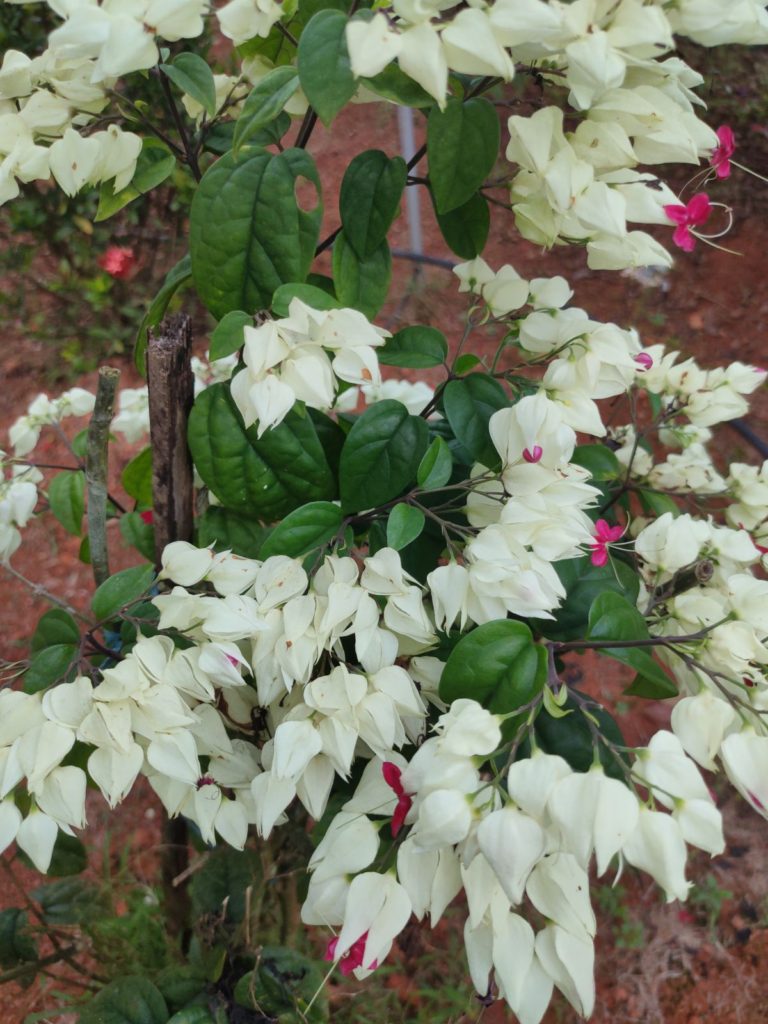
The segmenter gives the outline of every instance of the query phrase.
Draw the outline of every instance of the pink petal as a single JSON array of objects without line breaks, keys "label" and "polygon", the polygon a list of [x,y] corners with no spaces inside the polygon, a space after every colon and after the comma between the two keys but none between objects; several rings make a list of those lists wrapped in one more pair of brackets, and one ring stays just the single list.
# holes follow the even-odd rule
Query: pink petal
[{"label": "pink petal", "polygon": [[605,566],[608,560],[608,555],[607,548],[604,543],[596,542],[591,555],[591,563],[593,566],[600,567]]},{"label": "pink petal", "polygon": [[653,359],[648,353],[642,352],[634,356],[634,360],[642,369],[647,370],[651,369],[653,365]]},{"label": "pink petal", "polygon": [[405,794],[401,781],[402,772],[398,766],[391,762],[384,762],[382,765],[382,774],[386,783],[395,793],[399,797]]},{"label": "pink petal", "polygon": [[681,225],[674,230],[673,239],[674,244],[686,252],[693,252],[696,242],[695,237],[691,234],[687,225]]},{"label": "pink petal", "polygon": [[734,133],[730,126],[723,125],[717,129],[716,133],[726,157],[730,157],[735,151],[736,146]]},{"label": "pink petal", "polygon": [[698,193],[692,197],[687,206],[687,211],[690,219],[689,223],[695,226],[702,224],[707,220],[711,212],[711,205],[709,197],[706,193]]},{"label": "pink petal", "polygon": [[687,223],[688,217],[688,213],[687,208],[683,205],[670,205],[672,204],[663,206],[664,213],[670,220],[677,224],[683,224]]}]

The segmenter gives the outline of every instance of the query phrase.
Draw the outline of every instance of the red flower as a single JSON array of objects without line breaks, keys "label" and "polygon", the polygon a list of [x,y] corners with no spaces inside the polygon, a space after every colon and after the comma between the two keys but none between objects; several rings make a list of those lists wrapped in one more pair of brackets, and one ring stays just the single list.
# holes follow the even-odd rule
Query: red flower
[{"label": "red flower", "polygon": [[592,550],[591,559],[592,565],[600,567],[604,566],[608,560],[608,551],[607,547],[609,543],[620,539],[624,532],[623,526],[610,526],[608,522],[603,519],[598,519],[595,525],[595,537],[590,545]]},{"label": "red flower", "polygon": [[735,138],[732,130],[728,125],[723,125],[715,131],[720,144],[712,151],[710,162],[716,173],[717,179],[724,179],[730,176],[731,170],[730,159],[735,151]]},{"label": "red flower", "polygon": [[[342,956],[339,961],[339,969],[344,976],[349,975],[357,968],[364,966],[363,961],[368,932],[364,932]],[[329,962],[334,960],[339,938],[334,938],[328,943],[324,957],[325,961]],[[374,971],[378,966],[378,961],[374,960],[365,969]]]},{"label": "red flower", "polygon": [[709,198],[705,193],[698,193],[685,205],[665,205],[663,209],[667,217],[674,223],[678,225],[673,234],[673,243],[686,252],[692,252],[695,246],[696,238],[690,229],[704,224],[711,214],[711,206]]},{"label": "red flower", "polygon": [[137,262],[133,249],[129,247],[111,246],[98,258],[98,265],[111,276],[117,279],[124,280],[128,278]]},{"label": "red flower", "polygon": [[385,782],[395,793],[397,797],[397,804],[392,819],[391,827],[393,837],[397,836],[413,803],[412,797],[405,792],[401,780],[402,771],[393,762],[383,762],[382,767],[382,772]]},{"label": "red flower", "polygon": [[143,523],[149,525],[153,524],[153,510],[150,509],[140,512],[140,517]]}]

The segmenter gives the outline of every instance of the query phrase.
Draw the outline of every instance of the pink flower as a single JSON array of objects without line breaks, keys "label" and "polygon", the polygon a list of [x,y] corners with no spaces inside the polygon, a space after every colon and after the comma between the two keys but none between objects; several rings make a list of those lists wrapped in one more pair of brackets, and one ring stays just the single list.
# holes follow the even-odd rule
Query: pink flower
[{"label": "pink flower", "polygon": [[724,179],[730,176],[731,170],[730,159],[735,151],[735,138],[732,130],[728,125],[723,125],[715,131],[720,144],[712,151],[710,162],[716,173],[717,179]]},{"label": "pink flower", "polygon": [[115,246],[109,246],[98,260],[98,265],[111,276],[117,279],[124,280],[128,278],[137,262],[133,249],[129,247]]},{"label": "pink flower", "polygon": [[592,565],[599,567],[606,565],[608,558],[608,544],[620,539],[624,532],[624,528],[620,525],[611,527],[605,519],[598,519],[595,525],[595,536],[590,546],[592,550],[591,559]]},{"label": "pink flower", "polygon": [[393,790],[397,797],[397,803],[391,824],[392,836],[396,837],[405,821],[406,817],[412,806],[413,801],[411,796],[405,792],[401,780],[402,773],[399,767],[391,762],[383,762],[382,767],[382,774],[387,785]]},{"label": "pink flower", "polygon": [[642,352],[634,356],[634,361],[638,364],[639,368],[646,371],[652,368],[653,364],[653,359],[647,352]]},{"label": "pink flower", "polygon": [[140,517],[143,523],[147,525],[153,524],[153,510],[150,509],[140,512]]},{"label": "pink flower", "polygon": [[672,222],[678,225],[673,234],[673,243],[686,252],[692,252],[695,247],[696,239],[690,228],[701,226],[709,218],[711,211],[711,206],[709,198],[704,192],[694,195],[687,205],[665,205],[663,208],[666,215]]},{"label": "pink flower", "polygon": [[[363,961],[368,932],[364,932],[342,956],[339,961],[339,969],[344,976],[349,975],[357,968],[364,966]],[[339,938],[334,938],[328,943],[324,957],[325,961],[330,962],[334,960]],[[375,970],[378,966],[378,960],[374,960],[364,969]]]},{"label": "pink flower", "polygon": [[528,463],[538,463],[541,459],[543,455],[543,451],[542,447],[538,445],[534,445],[533,450],[525,448],[522,453],[523,459]]}]

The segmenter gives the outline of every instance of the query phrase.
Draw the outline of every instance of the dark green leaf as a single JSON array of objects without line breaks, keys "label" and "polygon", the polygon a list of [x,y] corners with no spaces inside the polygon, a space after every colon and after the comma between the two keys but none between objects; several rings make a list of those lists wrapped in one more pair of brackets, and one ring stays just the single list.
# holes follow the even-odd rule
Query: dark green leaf
[{"label": "dark green leaf", "polygon": [[28,693],[36,693],[66,677],[78,656],[78,646],[74,644],[55,644],[39,651],[32,657],[29,667],[24,676],[24,690]]},{"label": "dark green leaf", "polygon": [[216,115],[216,88],[213,74],[207,61],[195,53],[185,52],[175,57],[171,65],[161,64],[160,69],[179,89],[201,105],[211,120]]},{"label": "dark green leaf", "polygon": [[240,978],[235,987],[234,1000],[242,1006],[248,1007],[270,1018],[277,1018],[282,1021],[303,1021],[309,1024],[317,1024],[328,1019],[328,1006],[323,995],[313,998],[323,989],[323,972],[317,964],[295,951],[280,947],[264,947],[261,952],[256,969]]},{"label": "dark green leaf", "polygon": [[206,989],[208,978],[198,965],[185,964],[173,964],[161,970],[155,977],[155,983],[172,1011],[184,1007],[197,996]]},{"label": "dark green leaf", "polygon": [[[608,591],[597,596],[591,605],[588,621],[588,639],[604,641],[627,641],[648,639],[649,633],[646,621],[636,607],[619,594]],[[660,699],[677,696],[677,688],[653,657],[647,648],[599,648],[597,652],[635,668],[639,676],[625,692],[635,695]]]},{"label": "dark green leaf", "polygon": [[86,534],[81,541],[78,553],[78,559],[86,565],[91,565],[90,541],[90,537]]},{"label": "dark green leaf", "polygon": [[384,346],[378,350],[379,363],[390,365],[413,368],[425,368],[440,365],[447,359],[448,348],[445,336],[437,329],[429,326],[415,325],[400,330],[387,340]]},{"label": "dark green leaf", "polygon": [[33,890],[30,895],[39,904],[44,918],[49,925],[77,924],[105,911],[105,900],[101,898],[95,885],[86,879],[74,876],[65,878],[60,881],[46,884]]},{"label": "dark green leaf", "polygon": [[499,463],[499,456],[490,439],[488,424],[493,413],[509,405],[509,400],[503,387],[494,379],[487,374],[475,373],[459,380],[450,381],[443,392],[443,403],[447,419],[456,438],[476,460],[489,468],[495,468]]},{"label": "dark green leaf", "polygon": [[417,472],[417,483],[425,490],[439,488],[448,483],[452,474],[453,466],[453,461],[450,449],[444,439],[440,437],[435,437],[420,463]]},{"label": "dark green leaf", "polygon": [[347,14],[334,10],[322,10],[314,14],[300,35],[298,50],[298,71],[302,88],[309,102],[327,127],[336,115],[354,94],[357,88],[357,83],[351,71],[346,42]]},{"label": "dark green leaf", "polygon": [[576,446],[570,461],[588,470],[593,480],[598,482],[617,479],[622,476],[623,470],[621,465],[613,452],[606,445],[594,444]]},{"label": "dark green leaf", "polygon": [[80,630],[74,618],[67,612],[62,609],[54,608],[44,613],[39,620],[31,641],[31,651],[36,652],[50,646],[63,644],[78,645],[80,638]]},{"label": "dark green leaf", "polygon": [[77,536],[81,534],[84,505],[85,479],[82,470],[61,472],[51,479],[48,488],[48,497],[51,511],[68,532]]},{"label": "dark green leaf", "polygon": [[143,976],[122,977],[111,982],[103,989],[80,1011],[79,1024],[168,1024],[168,1009],[163,997],[155,985]]},{"label": "dark green leaf", "polygon": [[106,620],[117,614],[122,608],[134,603],[151,587],[155,573],[152,565],[139,565],[116,573],[99,586],[93,595],[91,606],[97,619]]},{"label": "dark green leaf", "polygon": [[387,522],[387,546],[399,551],[415,540],[423,531],[425,524],[425,515],[421,510],[405,503],[399,503],[390,512]]},{"label": "dark green leaf", "polygon": [[[79,874],[85,870],[88,862],[87,851],[82,841],[74,836],[70,836],[63,832],[59,831],[55,842],[50,864],[47,873],[50,877],[65,877]],[[86,760],[91,750],[78,742],[67,757],[68,764],[73,762],[73,753],[81,748]],[[83,763],[81,767],[86,768]]]},{"label": "dark green leaf", "polygon": [[244,326],[254,326],[254,318],[248,314],[238,310],[233,310],[226,314],[214,330],[210,339],[209,357],[213,361],[224,358],[239,350],[244,345]]},{"label": "dark green leaf", "polygon": [[308,414],[314,425],[319,440],[335,481],[338,478],[341,453],[347,436],[345,432],[337,422],[318,410],[308,409]]},{"label": "dark green leaf", "polygon": [[370,407],[354,424],[345,442],[340,461],[340,484],[342,507],[346,512],[366,510],[385,503],[400,494],[413,480],[428,443],[428,427],[423,419],[410,415],[405,407],[397,401],[385,400]]},{"label": "dark green leaf", "polygon": [[643,488],[638,488],[637,493],[643,507],[643,511],[657,517],[669,512],[676,517],[681,514],[681,508],[672,496]]},{"label": "dark green leaf", "polygon": [[280,425],[267,431],[258,439],[255,425],[247,430],[225,384],[216,384],[199,394],[190,414],[188,440],[194,462],[203,480],[226,507],[266,521],[275,521],[307,501],[328,500],[336,496],[336,486],[311,418],[292,410]]},{"label": "dark green leaf", "polygon": [[454,360],[453,371],[456,375],[464,375],[482,363],[481,359],[473,353],[463,353]]},{"label": "dark green leaf", "polygon": [[146,447],[126,465],[121,476],[122,485],[128,495],[132,497],[137,503],[146,507],[151,507],[153,502],[152,487],[152,452],[151,447]]},{"label": "dark green leaf", "polygon": [[500,133],[499,118],[493,105],[486,99],[479,97],[467,100],[449,99],[442,112],[436,104],[430,112],[428,121],[427,146],[430,182],[438,213],[445,214],[466,204],[484,183],[499,155]]},{"label": "dark green leaf", "polygon": [[210,506],[197,521],[197,544],[202,547],[215,544],[218,550],[229,550],[238,555],[249,558],[258,558],[260,549],[269,531],[251,516],[241,515],[229,509],[218,506]]},{"label": "dark green leaf", "polygon": [[[561,718],[552,717],[544,709],[537,717],[535,727],[536,742],[543,752],[562,756],[575,771],[586,772],[591,766],[597,753],[607,775],[625,782],[625,775],[620,762],[603,743],[595,741],[588,721],[580,709],[582,704],[570,694],[562,710],[574,712]],[[627,745],[616,720],[602,707],[591,700],[588,712],[596,720],[599,731],[611,743],[619,747]]]},{"label": "dark green leaf", "polygon": [[589,610],[595,598],[607,590],[625,596],[628,602],[632,603],[636,601],[639,589],[639,576],[619,558],[604,566],[593,566],[589,554],[580,558],[559,560],[554,566],[566,590],[566,597],[560,607],[554,611],[554,621],[544,619],[538,624],[541,631],[549,638],[564,641],[582,639],[586,631]]},{"label": "dark green leaf", "polygon": [[[231,150],[233,145],[236,122],[230,121],[216,123],[209,127],[205,133],[204,140],[204,149],[221,156]],[[264,147],[276,144],[285,134],[290,127],[291,121],[290,115],[283,111],[272,121],[254,133],[249,140],[249,145],[253,147],[259,146]]]},{"label": "dark green leaf", "polygon": [[435,103],[434,98],[423,89],[412,79],[403,72],[397,64],[392,63],[376,76],[361,79],[361,84],[377,94],[399,105],[418,108],[429,108]]},{"label": "dark green leaf", "polygon": [[258,83],[248,96],[236,123],[233,141],[233,150],[235,154],[245,145],[251,141],[257,133],[276,118],[299,86],[299,79],[295,68],[291,66],[283,66],[272,69]]},{"label": "dark green leaf", "polygon": [[[209,168],[197,189],[191,206],[190,245],[194,283],[200,298],[218,320],[232,310],[253,311],[268,308],[274,292],[282,283],[304,281],[313,259],[322,217],[322,204],[319,199],[320,182],[313,159],[304,150],[292,149],[276,154],[259,149],[247,148],[237,158],[229,152]],[[295,192],[297,180],[304,178],[317,188],[318,201],[314,210],[300,208]]]},{"label": "dark green leaf", "polygon": [[490,228],[490,213],[488,203],[482,194],[476,193],[467,202],[445,214],[436,213],[437,222],[444,240],[453,252],[464,259],[471,260],[480,255],[485,247]]},{"label": "dark green leaf", "polygon": [[310,502],[288,514],[270,533],[263,545],[258,557],[263,560],[273,555],[285,555],[295,558],[300,557],[318,548],[335,537],[343,524],[343,513],[338,505],[323,501]]},{"label": "dark green leaf", "polygon": [[262,880],[261,860],[256,852],[248,849],[240,851],[225,847],[219,847],[211,853],[202,868],[193,875],[190,885],[190,896],[195,915],[219,915],[226,909],[227,921],[237,923],[243,920],[246,908],[246,890],[250,887],[257,889]]},{"label": "dark green leaf", "polygon": [[333,246],[333,275],[336,293],[341,306],[359,309],[368,319],[374,319],[387,297],[391,275],[391,256],[388,244],[385,240],[372,255],[363,260],[359,259],[343,231],[337,237]]},{"label": "dark green leaf", "polygon": [[101,184],[97,213],[93,219],[97,222],[106,220],[138,197],[151,191],[169,177],[175,168],[176,161],[174,156],[164,143],[152,137],[146,137],[143,141],[142,149],[137,160],[136,169],[131,183],[116,193],[113,188],[114,180],[107,181]]},{"label": "dark green leaf", "polygon": [[201,1004],[182,1008],[169,1019],[168,1024],[217,1024],[209,1009]]},{"label": "dark green leaf", "polygon": [[134,547],[148,560],[153,560],[155,556],[154,529],[153,525],[144,521],[141,512],[135,511],[121,515],[119,522],[120,533],[126,543]]},{"label": "dark green leaf", "polygon": [[382,150],[367,150],[357,155],[348,166],[342,182],[339,203],[342,224],[346,238],[360,260],[364,260],[373,255],[385,239],[400,206],[400,200],[406,184],[407,172],[405,161],[400,157],[389,158]]},{"label": "dark green leaf", "polygon": [[341,303],[326,291],[314,285],[307,283],[288,283],[277,288],[272,298],[271,309],[278,317],[287,317],[290,303],[293,298],[298,298],[307,305],[317,310],[328,310],[341,307]]},{"label": "dark green leaf", "polygon": [[36,945],[28,929],[28,922],[26,912],[18,908],[8,908],[0,912],[0,964],[5,968],[11,968],[21,963],[37,960],[37,950]]},{"label": "dark green leaf", "polygon": [[546,681],[546,652],[543,647],[534,643],[530,629],[522,622],[510,620],[498,620],[477,627],[459,641],[448,658],[440,682],[440,697],[449,703],[461,698],[473,699],[495,714],[506,714],[524,707],[540,693]]},{"label": "dark green leaf", "polygon": [[149,329],[155,327],[161,322],[176,291],[190,281],[192,276],[190,256],[186,254],[168,273],[161,288],[153,300],[138,329],[134,349],[134,363],[141,374],[146,375],[145,362],[145,356]]}]

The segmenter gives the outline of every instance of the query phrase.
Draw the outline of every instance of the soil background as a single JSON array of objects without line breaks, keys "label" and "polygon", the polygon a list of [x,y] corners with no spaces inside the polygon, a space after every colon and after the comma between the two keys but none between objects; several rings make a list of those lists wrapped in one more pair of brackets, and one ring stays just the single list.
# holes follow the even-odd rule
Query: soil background
[{"label": "soil background", "polygon": [[[760,1024],[768,1020],[768,827],[720,780],[711,780],[725,818],[728,848],[721,858],[692,855],[689,875],[697,884],[693,903],[666,905],[656,885],[630,870],[600,903],[596,969],[598,990],[595,1024]],[[768,186],[735,177],[717,186],[717,199],[734,207],[734,228],[723,243],[740,254],[734,255],[700,244],[692,255],[680,254],[669,274],[589,272],[581,250],[561,248],[547,253],[518,238],[511,217],[493,209],[491,238],[483,256],[494,269],[509,262],[526,278],[563,274],[576,290],[572,303],[585,307],[593,318],[638,328],[645,343],[662,342],[694,356],[706,367],[738,360],[759,365],[766,361],[766,325],[768,321],[768,270],[765,215]],[[60,380],[55,347],[30,337],[23,323],[4,318],[0,308],[0,448],[6,446],[7,428],[40,390],[54,394],[75,383],[93,389],[95,374]],[[391,330],[416,322],[437,325],[455,346],[465,304],[448,269],[395,258],[392,297],[377,320]],[[93,796],[87,839],[95,868],[106,855],[116,863],[126,854],[139,875],[152,879],[159,840],[159,812],[146,786],[112,814]],[[80,542],[46,515],[31,523],[12,565],[21,573],[79,608],[87,608],[93,586],[89,567],[76,560]],[[391,156],[399,152],[396,116],[393,107],[348,107],[328,131],[318,125],[310,144],[324,182],[339,181],[349,149],[384,148]],[[630,742],[641,744],[666,721],[670,709],[622,697],[623,678],[605,660],[581,658],[570,669],[617,714]],[[25,657],[25,642],[48,603],[0,570],[0,657],[12,660]],[[26,1014],[51,1005],[38,991],[9,985],[2,990],[2,1024],[21,1024]],[[761,462],[761,455],[732,427],[719,427],[715,449],[721,469],[731,460]],[[455,262],[437,230],[426,191],[420,188],[424,254]],[[28,891],[39,879],[15,860],[12,874],[0,871],[0,907],[19,905],[18,885]],[[391,974],[386,983],[399,988],[404,1020],[415,1019],[419,1005],[402,953],[403,972]],[[764,174],[768,168],[764,127],[753,125],[741,160]],[[747,425],[768,443],[768,394],[756,394]],[[54,431],[46,431],[35,455],[42,462],[70,461]],[[118,442],[111,453],[113,492],[120,495],[119,473],[137,449]],[[124,545],[115,526],[110,550],[115,570],[138,561],[136,553]],[[478,1003],[477,1013],[462,1019],[492,1024],[513,1018],[499,1004],[484,1011]],[[570,1024],[578,1019],[557,995],[545,1024]],[[411,249],[406,216],[399,218],[389,239],[394,251]],[[338,225],[337,196],[332,187],[325,192],[325,235]],[[196,350],[203,352],[211,322],[199,309],[195,313]],[[141,383],[128,356],[110,362],[122,369],[122,387]],[[330,272],[327,254],[318,269]],[[40,271],[45,274],[45,253],[40,254]]]}]

